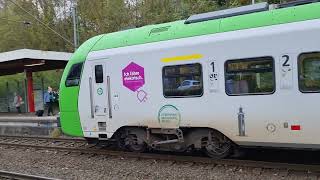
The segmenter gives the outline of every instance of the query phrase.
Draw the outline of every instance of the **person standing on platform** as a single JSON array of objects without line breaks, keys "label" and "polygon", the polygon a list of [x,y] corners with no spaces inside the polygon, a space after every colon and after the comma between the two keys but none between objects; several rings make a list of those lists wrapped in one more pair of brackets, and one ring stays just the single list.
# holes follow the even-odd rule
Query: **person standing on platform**
[{"label": "person standing on platform", "polygon": [[13,103],[16,108],[18,113],[20,114],[21,112],[21,106],[23,102],[22,99],[22,97],[15,92],[14,95],[14,102]]},{"label": "person standing on platform", "polygon": [[49,85],[48,90],[44,95],[44,100],[48,109],[48,111],[47,115],[50,116],[50,112],[53,116],[54,115],[53,112],[53,107],[54,97],[53,92],[51,87]]}]

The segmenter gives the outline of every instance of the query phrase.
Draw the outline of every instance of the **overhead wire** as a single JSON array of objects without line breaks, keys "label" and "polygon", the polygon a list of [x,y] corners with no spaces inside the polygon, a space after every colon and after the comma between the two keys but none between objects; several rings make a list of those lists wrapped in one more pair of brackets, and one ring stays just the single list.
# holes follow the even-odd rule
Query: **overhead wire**
[{"label": "overhead wire", "polygon": [[0,17],[0,20],[10,21],[13,22],[27,24],[25,25],[29,25],[32,24],[28,21],[22,20],[24,21],[18,20],[16,20],[10,19],[6,17]]},{"label": "overhead wire", "polygon": [[58,36],[64,40],[71,45],[74,46],[74,44],[69,40],[60,34],[49,26],[33,15],[17,3],[13,0],[8,0],[12,3],[18,7],[23,11],[26,13],[41,24],[42,25],[53,32]]}]

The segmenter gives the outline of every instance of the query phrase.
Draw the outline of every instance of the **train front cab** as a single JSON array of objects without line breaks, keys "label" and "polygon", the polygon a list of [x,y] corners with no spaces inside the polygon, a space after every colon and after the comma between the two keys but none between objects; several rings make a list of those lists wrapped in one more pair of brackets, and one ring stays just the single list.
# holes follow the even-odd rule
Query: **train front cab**
[{"label": "train front cab", "polygon": [[68,135],[73,136],[83,137],[83,133],[80,119],[78,109],[78,99],[80,79],[81,72],[83,64],[82,62],[78,63],[70,63],[72,62],[68,63],[66,69],[63,74],[61,81],[60,88],[60,99],[59,103],[60,109],[60,121],[62,129],[63,132]]}]

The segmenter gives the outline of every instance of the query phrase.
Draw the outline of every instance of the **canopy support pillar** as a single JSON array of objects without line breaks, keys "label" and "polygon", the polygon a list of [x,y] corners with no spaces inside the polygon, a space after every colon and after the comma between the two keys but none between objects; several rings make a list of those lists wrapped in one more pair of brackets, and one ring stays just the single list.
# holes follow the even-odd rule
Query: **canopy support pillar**
[{"label": "canopy support pillar", "polygon": [[29,112],[35,112],[35,106],[34,97],[33,86],[33,82],[32,71],[30,70],[25,70],[26,77],[27,81],[27,100]]}]

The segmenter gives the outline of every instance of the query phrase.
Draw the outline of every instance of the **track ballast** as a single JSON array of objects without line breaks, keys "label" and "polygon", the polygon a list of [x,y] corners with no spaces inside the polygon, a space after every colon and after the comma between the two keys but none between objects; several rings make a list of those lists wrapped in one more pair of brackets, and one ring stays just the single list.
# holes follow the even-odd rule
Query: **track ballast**
[{"label": "track ballast", "polygon": [[66,138],[57,138],[35,137],[7,136],[0,136],[0,146],[3,146],[15,148],[33,148],[39,150],[47,150],[67,152],[73,153],[88,154],[93,154],[110,156],[114,156],[126,158],[130,158],[149,159],[171,161],[175,162],[188,163],[211,164],[231,166],[247,167],[269,169],[284,169],[290,171],[299,171],[309,173],[320,173],[320,165],[308,164],[299,164],[283,162],[278,162],[258,161],[254,160],[232,159],[227,159],[215,160],[210,158],[198,156],[180,155],[175,155],[152,153],[140,153],[126,152],[115,150],[110,150],[110,149],[97,146],[89,145],[87,144],[86,140],[82,139]]}]

